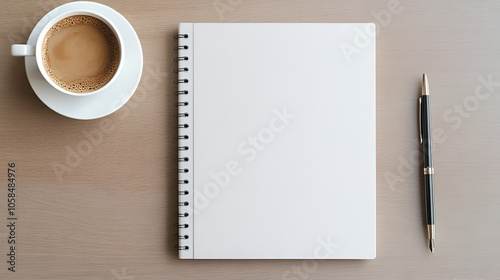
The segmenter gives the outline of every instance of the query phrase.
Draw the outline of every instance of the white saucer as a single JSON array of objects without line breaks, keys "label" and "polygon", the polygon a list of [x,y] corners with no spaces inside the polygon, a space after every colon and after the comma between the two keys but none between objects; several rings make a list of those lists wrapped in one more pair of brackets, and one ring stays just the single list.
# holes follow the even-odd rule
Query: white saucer
[{"label": "white saucer", "polygon": [[138,37],[135,31],[131,25],[121,14],[109,7],[98,3],[81,1],[69,3],[58,7],[51,11],[40,20],[33,30],[29,37],[27,44],[35,45],[38,37],[46,22],[60,13],[67,12],[83,8],[90,9],[103,14],[114,23],[116,27],[121,33],[126,50],[122,68],[112,85],[111,83],[107,89],[97,94],[88,96],[71,96],[63,93],[55,89],[44,79],[37,66],[35,57],[26,57],[25,62],[26,70],[28,79],[34,91],[43,103],[56,112],[64,116],[71,118],[85,120],[94,119],[106,116],[114,112],[124,105],[132,96],[138,85],[142,74],[143,62],[143,57],[141,45]]}]

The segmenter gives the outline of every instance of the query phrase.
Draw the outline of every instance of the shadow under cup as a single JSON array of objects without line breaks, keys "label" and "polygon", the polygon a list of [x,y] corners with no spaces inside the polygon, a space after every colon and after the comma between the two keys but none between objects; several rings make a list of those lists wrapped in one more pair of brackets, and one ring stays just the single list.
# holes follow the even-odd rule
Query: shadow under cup
[{"label": "shadow under cup", "polygon": [[96,17],[89,15],[71,15],[60,20],[51,27],[47,32],[42,42],[41,51],[41,61],[46,74],[56,86],[73,95],[87,95],[97,92],[108,84],[118,72],[120,64],[121,54],[121,46],[118,38],[114,31],[107,23]]}]

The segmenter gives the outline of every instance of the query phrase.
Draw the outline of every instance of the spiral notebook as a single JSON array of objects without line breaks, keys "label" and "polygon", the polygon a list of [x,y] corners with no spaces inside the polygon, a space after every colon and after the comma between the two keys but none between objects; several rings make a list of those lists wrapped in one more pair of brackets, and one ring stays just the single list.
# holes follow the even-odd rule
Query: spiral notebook
[{"label": "spiral notebook", "polygon": [[376,254],[376,153],[375,34],[374,25],[369,23],[289,23],[180,23],[176,49],[177,96],[179,143],[178,151],[179,193],[177,246],[180,259],[374,259]]}]

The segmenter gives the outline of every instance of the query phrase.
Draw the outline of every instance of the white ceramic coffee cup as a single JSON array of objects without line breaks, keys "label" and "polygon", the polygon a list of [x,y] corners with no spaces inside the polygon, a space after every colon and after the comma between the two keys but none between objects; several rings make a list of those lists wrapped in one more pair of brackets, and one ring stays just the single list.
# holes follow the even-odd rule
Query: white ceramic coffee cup
[{"label": "white ceramic coffee cup", "polygon": [[[19,44],[15,44],[11,46],[11,54],[14,56],[34,56],[36,60],[36,63],[42,75],[51,86],[63,93],[74,96],[89,96],[104,91],[109,85],[113,83],[121,70],[123,63],[125,49],[124,48],[123,39],[120,33],[114,24],[103,15],[94,11],[82,9],[63,13],[51,19],[43,28],[39,35],[35,45]],[[101,20],[108,25],[115,35],[119,44],[120,52],[120,57],[119,64],[114,75],[108,83],[102,87],[94,91],[81,93],[72,92],[62,88],[52,81],[52,80],[47,73],[43,65],[42,58],[42,46],[45,36],[52,26],[61,20],[67,17],[81,15],[91,16]]]}]

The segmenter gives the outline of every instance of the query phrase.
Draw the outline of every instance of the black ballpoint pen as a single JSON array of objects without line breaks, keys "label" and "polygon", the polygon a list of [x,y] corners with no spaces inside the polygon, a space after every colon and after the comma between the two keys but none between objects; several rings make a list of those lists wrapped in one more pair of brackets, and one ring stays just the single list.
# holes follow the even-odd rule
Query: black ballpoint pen
[{"label": "black ballpoint pen", "polygon": [[435,229],[434,210],[434,187],[433,180],[434,170],[432,162],[431,133],[430,104],[429,87],[426,74],[423,74],[422,89],[422,95],[419,100],[420,104],[419,112],[420,132],[420,141],[422,145],[423,159],[423,177],[424,181],[425,203],[427,231],[429,242],[429,248],[432,254],[434,250]]}]

